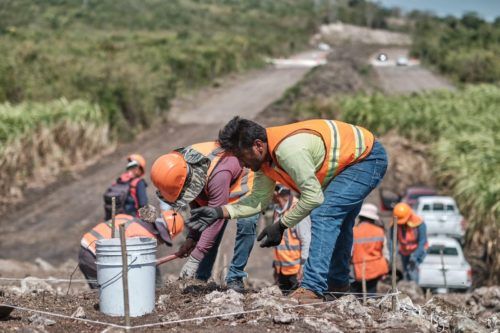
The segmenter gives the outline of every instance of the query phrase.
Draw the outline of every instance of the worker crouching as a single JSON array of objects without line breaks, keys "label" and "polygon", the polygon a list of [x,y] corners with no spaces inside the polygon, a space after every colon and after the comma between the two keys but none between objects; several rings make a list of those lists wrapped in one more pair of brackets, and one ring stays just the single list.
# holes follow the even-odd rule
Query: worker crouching
[{"label": "worker crouching", "polygon": [[[118,214],[115,218],[115,225],[116,235],[119,235],[119,226],[125,224],[125,238],[142,237],[157,239],[158,244],[164,243],[168,246],[172,245],[171,240],[166,222],[162,218],[157,219],[156,208],[150,205],[139,209],[140,218],[125,214]],[[96,281],[97,277],[96,256],[96,242],[101,239],[112,239],[112,220],[97,224],[94,228],[85,234],[81,240],[81,246],[79,254],[79,268],[87,280],[91,289],[95,289],[99,287]],[[158,268],[157,270],[157,286],[161,279]]]},{"label": "worker crouching", "polygon": [[[287,229],[284,234],[280,244],[274,248],[274,257],[273,266],[275,270],[275,279],[276,283],[285,295],[299,287],[303,274],[303,267],[308,257],[311,238],[311,222],[308,216],[294,227]],[[276,185],[274,196],[274,201],[276,205],[273,216],[273,223],[277,223],[285,213],[291,209],[298,201],[289,189],[281,185]]]}]

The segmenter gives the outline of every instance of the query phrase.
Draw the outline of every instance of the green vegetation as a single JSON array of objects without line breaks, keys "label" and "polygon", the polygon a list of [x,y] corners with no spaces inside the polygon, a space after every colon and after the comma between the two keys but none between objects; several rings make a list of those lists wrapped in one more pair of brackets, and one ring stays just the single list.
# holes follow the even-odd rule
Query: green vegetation
[{"label": "green vegetation", "polygon": [[500,102],[500,88],[493,85],[468,86],[457,92],[441,91],[401,96],[385,96],[378,93],[370,95],[363,94],[330,99],[328,104],[323,101],[319,107],[317,102],[303,102],[295,106],[294,112],[306,118],[339,115],[345,121],[367,127],[378,135],[382,135],[395,128],[403,136],[415,141],[431,144],[435,168],[435,173],[442,186],[450,190],[469,217],[470,227],[474,230],[497,223],[500,217],[500,174],[497,170],[500,166],[500,119],[497,113]]},{"label": "green vegetation", "polygon": [[500,224],[500,145],[500,118],[497,113],[500,103],[500,86],[482,84],[484,85],[469,85],[457,91],[440,91],[400,96],[386,96],[380,93],[338,97],[325,100],[310,100],[295,104],[291,111],[300,118],[326,117],[335,117],[339,115],[342,120],[364,126],[379,135],[383,135],[392,130],[396,130],[399,134],[414,141],[429,144],[431,148],[433,170],[440,187],[450,193],[457,201],[461,209],[467,217],[469,228],[468,236],[480,235],[491,242],[486,248],[489,258],[493,258],[493,267],[489,274],[492,282],[497,281],[495,275],[500,269],[500,255],[496,246]]},{"label": "green vegetation", "polygon": [[435,66],[442,72],[461,82],[487,82],[492,83],[500,81],[500,24],[500,19],[493,23],[488,23],[473,13],[465,14],[461,19],[450,17],[441,19],[436,17],[422,14],[416,16],[411,53],[427,63]]},{"label": "green vegetation", "polygon": [[400,16],[400,10],[396,8],[386,8],[375,2],[364,0],[336,0],[335,2],[329,1],[318,1],[323,23],[329,23],[337,21],[362,26],[379,29],[386,29],[389,27],[388,18]]},{"label": "green vegetation", "polygon": [[88,159],[94,158],[103,150],[110,145],[109,138],[109,128],[106,118],[98,106],[79,100],[69,102],[64,99],[45,103],[25,102],[15,105],[7,103],[0,105],[0,169],[2,173],[0,180],[0,191],[5,194],[2,199],[8,200],[19,195],[19,191],[27,182],[36,183],[48,178],[56,176],[63,168],[81,163],[85,164]]},{"label": "green vegetation", "polygon": [[2,172],[0,187],[3,193],[17,193],[29,177],[44,171],[43,177],[57,174],[61,169],[98,154],[117,139],[130,140],[138,132],[163,116],[168,111],[171,99],[180,91],[196,88],[226,74],[263,65],[263,57],[284,54],[296,51],[305,45],[315,26],[313,4],[308,0],[100,0],[5,0],[0,2],[0,125],[0,164]]},{"label": "green vegetation", "polygon": [[103,0],[37,0],[7,0],[0,5],[0,52],[3,58],[0,64],[0,102],[47,101],[64,97],[69,100],[82,99],[99,104],[113,129],[125,137],[130,137],[130,132],[149,126],[153,119],[167,110],[171,99],[178,89],[189,89],[208,83],[218,76],[260,65],[264,56],[291,52],[305,43],[314,27],[312,3],[305,0],[264,1],[196,0],[125,0],[121,1]]}]

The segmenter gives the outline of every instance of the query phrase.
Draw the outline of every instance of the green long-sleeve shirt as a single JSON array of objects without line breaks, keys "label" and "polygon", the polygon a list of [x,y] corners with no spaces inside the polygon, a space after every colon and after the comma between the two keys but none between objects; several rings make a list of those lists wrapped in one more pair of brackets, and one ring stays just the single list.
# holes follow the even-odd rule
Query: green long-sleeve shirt
[{"label": "green long-sleeve shirt", "polygon": [[[322,204],[324,200],[322,188],[315,174],[322,164],[325,157],[325,148],[324,143],[320,137],[316,135],[307,133],[300,133],[291,136],[283,141],[278,147],[275,154],[279,164],[294,181],[301,193],[297,205],[293,208],[283,217],[282,222],[289,227],[293,227],[308,215],[315,208]],[[260,171],[256,173],[252,193],[235,204],[225,206],[231,217],[236,218],[251,216],[265,209],[268,205],[272,198],[275,185],[274,181]]]}]

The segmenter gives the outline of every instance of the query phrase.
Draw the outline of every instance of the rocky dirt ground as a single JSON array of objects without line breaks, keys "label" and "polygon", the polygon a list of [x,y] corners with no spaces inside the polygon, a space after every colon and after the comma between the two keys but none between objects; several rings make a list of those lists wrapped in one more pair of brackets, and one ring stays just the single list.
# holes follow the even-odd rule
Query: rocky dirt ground
[{"label": "rocky dirt ground", "polygon": [[[286,331],[351,332],[402,332],[492,332],[499,331],[500,291],[498,287],[476,289],[473,293],[435,296],[426,302],[426,297],[413,285],[400,284],[399,288],[405,295],[399,295],[401,307],[396,313],[390,313],[390,301],[369,300],[365,307],[352,295],[319,305],[300,307],[271,287],[271,257],[269,251],[255,247],[247,269],[250,275],[249,284],[255,290],[243,295],[216,289],[214,285],[186,290],[174,279],[184,261],[176,260],[164,266],[163,273],[169,283],[157,292],[157,305],[153,314],[131,320],[133,326],[162,322],[159,326],[133,329],[139,331],[163,331],[167,329],[180,332],[202,331],[281,332]],[[98,311],[98,295],[79,282],[75,282],[67,295],[67,282],[41,281],[27,276],[67,278],[76,266],[76,255],[80,235],[96,222],[101,214],[100,196],[95,195],[122,167],[122,158],[128,153],[141,149],[149,160],[168,149],[181,145],[213,138],[221,124],[206,124],[200,115],[190,124],[162,124],[141,135],[135,143],[120,146],[117,151],[84,171],[72,174],[47,189],[38,191],[0,220],[0,301],[18,306],[121,325],[123,319],[107,317]],[[310,72],[299,86],[292,87],[282,99],[267,107],[260,115],[254,99],[246,110],[246,103],[232,103],[221,121],[235,114],[243,114],[269,126],[299,118],[289,113],[290,107],[297,99],[326,96],[334,94],[380,89],[378,73],[367,67],[367,59],[380,46],[362,45],[334,47],[327,64]],[[433,184],[426,160],[426,147],[415,147],[393,133],[381,138],[391,154],[391,167],[383,185],[401,191],[406,186],[418,182]],[[57,317],[18,310],[14,310],[9,317],[0,320],[0,332],[119,332],[122,328]],[[209,104],[216,108],[217,102],[212,99],[224,98],[228,90],[236,88],[243,97],[250,81],[258,93],[259,77],[266,81],[275,70],[252,73],[248,81],[243,77],[229,78],[219,87],[202,92],[196,97],[179,101],[177,113],[189,108],[201,113],[210,112],[203,108],[204,100],[211,99]],[[235,231],[234,224],[229,224],[220,251],[215,271],[216,276],[221,274],[231,257]],[[291,69],[286,73],[280,73],[286,82],[277,87],[281,91],[293,85],[300,76],[296,69]],[[216,318],[190,320],[190,318],[249,311],[250,312]],[[18,281],[1,280],[8,277],[20,278]],[[382,286],[380,292],[387,292],[390,288]],[[76,272],[74,279],[82,279],[80,273]],[[161,249],[160,255],[173,250]],[[377,200],[375,192],[370,200]],[[53,231],[64,230],[62,234]]]},{"label": "rocky dirt ground", "polygon": [[[417,287],[402,281],[398,287],[402,292],[398,296],[398,311],[391,312],[391,297],[368,298],[365,305],[353,295],[311,305],[299,305],[295,301],[283,296],[275,285],[242,294],[229,290],[220,290],[212,283],[205,285],[181,283],[177,281],[170,281],[162,288],[157,290],[156,308],[153,313],[131,320],[132,332],[159,332],[167,330],[174,332],[232,332],[236,330],[243,332],[379,332],[497,332],[500,327],[500,287],[479,288],[470,294],[452,294],[431,297],[427,302]],[[123,318],[109,317],[98,311],[98,296],[96,292],[88,291],[66,294],[66,287],[55,288],[46,282],[29,278],[22,283],[22,287],[11,287],[0,292],[0,303],[15,304],[20,307],[35,309],[46,313],[31,313],[16,309],[6,318],[0,319],[0,331],[5,332],[123,332]],[[50,312],[68,317],[62,318]],[[388,288],[381,285],[381,291]]]}]

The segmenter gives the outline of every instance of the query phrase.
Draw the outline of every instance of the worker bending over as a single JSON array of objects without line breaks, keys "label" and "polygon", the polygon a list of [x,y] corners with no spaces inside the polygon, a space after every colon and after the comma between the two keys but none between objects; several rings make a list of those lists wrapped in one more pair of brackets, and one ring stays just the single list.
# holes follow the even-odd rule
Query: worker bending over
[{"label": "worker bending over", "polygon": [[[206,142],[185,147],[161,156],[155,161],[151,169],[151,178],[158,191],[158,195],[162,201],[171,206],[174,211],[188,206],[195,207],[208,205],[214,207],[237,202],[252,190],[254,174],[251,170],[242,167],[236,157],[225,153],[216,142]],[[219,247],[227,223],[226,218],[222,217],[215,220],[211,226],[202,232],[195,230],[190,230],[186,240],[177,253],[178,256],[190,256],[181,271],[180,277],[184,279],[197,279],[206,281],[210,278]],[[260,211],[256,211],[246,218],[239,218],[237,222],[237,232],[233,258],[226,279],[227,287],[240,292],[244,290],[243,280],[247,275],[244,270],[254,244],[256,235],[256,226]]]},{"label": "worker bending over", "polygon": [[323,299],[325,291],[342,292],[350,290],[349,276],[354,222],[360,210],[363,200],[379,183],[385,174],[387,166],[387,159],[385,151],[380,142],[367,129],[338,121],[321,119],[305,121],[277,127],[265,128],[252,121],[235,117],[220,131],[218,140],[222,148],[234,154],[244,165],[256,172],[254,188],[251,194],[237,203],[216,207],[202,207],[194,210],[188,223],[191,227],[202,230],[220,218],[239,218],[256,214],[267,206],[273,195],[275,183],[279,182],[301,194],[297,204],[281,217],[280,221],[264,229],[258,238],[263,248],[279,245],[286,229],[293,227],[310,214],[312,231],[312,237],[308,259],[304,267],[304,276],[300,287],[290,295],[302,303],[316,302]]},{"label": "worker bending over", "polygon": [[[156,239],[158,244],[164,243],[168,246],[172,245],[171,240],[166,222],[161,218],[156,218],[157,214],[156,208],[150,205],[147,205],[139,210],[140,217],[124,214],[118,214],[115,218],[115,222],[116,238],[119,234],[119,226],[125,224],[125,238],[143,237]],[[81,240],[81,246],[78,260],[80,269],[87,280],[91,289],[98,288],[97,282],[93,282],[97,279],[96,256],[96,242],[101,239],[112,239],[112,220],[99,223],[91,230],[85,234]],[[158,268],[157,270],[157,286],[161,279]]]},{"label": "worker bending over", "polygon": [[418,283],[419,278],[418,267],[424,260],[428,246],[426,229],[426,225],[422,218],[416,215],[410,206],[405,203],[399,203],[393,208],[393,213],[397,220],[398,227],[397,236],[399,247],[399,251],[402,261],[405,279]]}]

